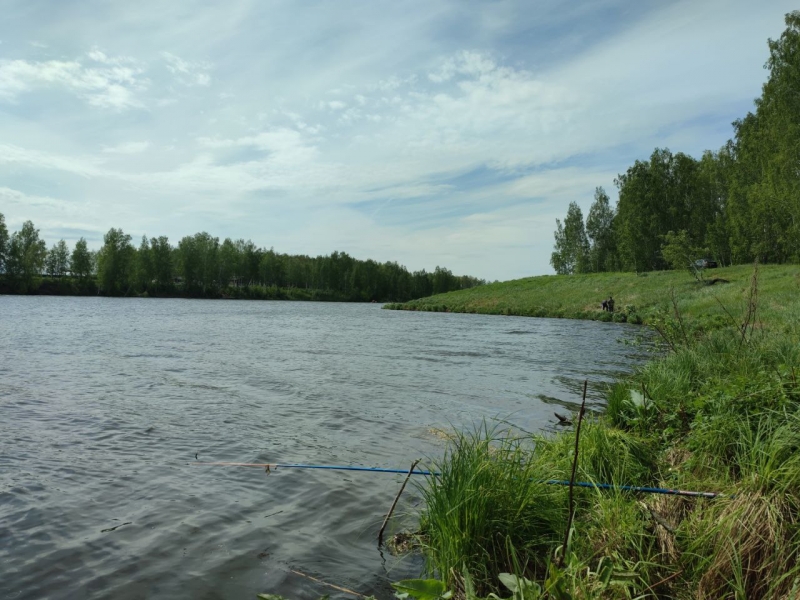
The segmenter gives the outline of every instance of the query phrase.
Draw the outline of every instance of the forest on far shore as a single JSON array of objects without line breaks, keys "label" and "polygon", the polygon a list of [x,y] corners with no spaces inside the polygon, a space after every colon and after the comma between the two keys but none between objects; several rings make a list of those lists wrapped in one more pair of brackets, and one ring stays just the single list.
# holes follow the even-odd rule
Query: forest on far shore
[{"label": "forest on far shore", "polygon": [[76,295],[99,294],[114,296],[148,295],[218,298],[323,300],[338,301],[403,301],[476,286],[485,282],[475,277],[454,275],[449,269],[438,267],[431,273],[424,270],[410,272],[399,263],[356,259],[343,252],[317,257],[283,254],[257,247],[252,241],[226,239],[222,242],[205,232],[183,238],[173,247],[166,236],[149,238],[143,236],[138,248],[133,245],[131,236],[114,227],[105,234],[103,247],[96,251],[89,250],[86,240],[81,238],[71,250],[63,239],[49,249],[32,222],[27,220],[20,230],[10,235],[0,212],[0,293]]},{"label": "forest on far shore", "polygon": [[696,259],[711,259],[722,266],[752,262],[773,263],[800,262],[800,10],[786,15],[786,28],[779,39],[768,41],[769,57],[764,67],[770,72],[760,97],[755,100],[755,110],[733,123],[734,137],[716,152],[706,151],[699,160],[685,154],[657,148],[647,160],[638,160],[614,181],[620,195],[615,209],[603,188],[598,188],[585,222],[578,203],[572,203],[563,222],[556,220],[555,246],[550,263],[559,274],[613,271],[650,271],[671,268],[686,268]]}]

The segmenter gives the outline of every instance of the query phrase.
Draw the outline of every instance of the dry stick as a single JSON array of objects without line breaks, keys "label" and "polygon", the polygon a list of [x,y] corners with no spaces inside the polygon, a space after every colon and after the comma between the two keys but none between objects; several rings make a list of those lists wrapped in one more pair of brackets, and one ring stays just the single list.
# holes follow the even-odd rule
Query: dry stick
[{"label": "dry stick", "polygon": [[324,585],[342,592],[355,596],[359,598],[367,598],[363,594],[323,581],[306,574],[290,568],[290,572],[308,579],[320,584]]},{"label": "dry stick", "polygon": [[663,327],[658,327],[660,326],[654,322],[653,326],[662,339],[670,348],[674,352],[678,352],[674,344],[670,339],[666,333]]},{"label": "dry stick", "polygon": [[750,326],[750,338],[752,338],[753,330],[755,326],[758,297],[758,261],[755,260],[753,274],[751,278],[750,288],[748,294],[748,302],[745,322],[741,325],[741,337],[739,347],[739,351],[744,343],[749,341],[747,338],[747,331]]},{"label": "dry stick", "polygon": [[670,297],[673,307],[676,318],[678,321],[685,345],[689,345],[689,341],[684,325],[683,319],[678,307],[674,288],[670,288]]},{"label": "dry stick", "polygon": [[665,518],[658,513],[650,506],[644,502],[639,501],[639,504],[643,507],[648,510],[651,516],[656,523],[660,525],[671,534],[676,534],[676,528],[669,523]]},{"label": "dry stick", "polygon": [[721,307],[728,317],[734,327],[738,329],[739,327],[738,321],[736,320],[727,308],[718,297],[719,296],[713,295],[714,298]]},{"label": "dry stick", "polygon": [[578,417],[578,421],[576,431],[574,456],[571,476],[569,486],[569,513],[567,526],[561,555],[559,558],[559,566],[563,566],[564,559],[566,554],[570,531],[574,515],[574,510],[573,489],[578,461],[579,441],[582,419],[584,415],[588,380],[584,380],[583,393],[581,406]]},{"label": "dry stick", "polygon": [[646,589],[655,593],[655,588],[656,588],[673,579],[683,573],[683,568],[667,577],[656,583],[650,586]]},{"label": "dry stick", "polygon": [[750,339],[752,340],[754,329],[757,325],[758,299],[759,292],[758,285],[759,271],[758,260],[756,260],[754,266],[754,270],[752,278],[751,295],[751,301],[753,313],[753,318],[750,327]]},{"label": "dry stick", "polygon": [[413,462],[400,489],[395,498],[383,522],[378,534],[378,540],[380,546],[383,540],[383,533],[403,491],[412,473],[420,461],[419,459]]}]

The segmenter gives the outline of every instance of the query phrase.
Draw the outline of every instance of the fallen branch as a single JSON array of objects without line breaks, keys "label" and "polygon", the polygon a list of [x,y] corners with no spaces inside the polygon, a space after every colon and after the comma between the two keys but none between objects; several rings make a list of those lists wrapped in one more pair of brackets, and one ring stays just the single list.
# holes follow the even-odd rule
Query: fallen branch
[{"label": "fallen branch", "polygon": [[360,598],[367,598],[367,596],[346,588],[331,584],[308,575],[293,569],[290,569],[290,572],[303,577],[320,584],[354,596]]},{"label": "fallen branch", "polygon": [[413,462],[400,489],[395,498],[383,522],[378,534],[378,540],[380,546],[383,540],[383,534],[388,522],[391,517],[401,495],[410,477],[420,460],[419,459]]},{"label": "fallen branch", "polygon": [[656,583],[646,588],[648,591],[655,592],[655,588],[656,588],[682,574],[683,570],[682,569]]}]

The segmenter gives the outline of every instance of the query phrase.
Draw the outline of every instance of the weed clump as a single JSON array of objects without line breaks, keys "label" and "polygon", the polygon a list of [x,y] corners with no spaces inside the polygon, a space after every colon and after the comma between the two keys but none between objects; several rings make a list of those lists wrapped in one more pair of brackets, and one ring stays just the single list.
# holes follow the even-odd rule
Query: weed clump
[{"label": "weed clump", "polygon": [[523,557],[526,573],[531,576],[542,575],[546,557],[563,532],[567,516],[565,489],[543,483],[549,476],[540,462],[530,460],[529,450],[522,440],[498,433],[485,425],[479,430],[455,435],[444,457],[433,466],[441,475],[420,488],[427,508],[420,519],[429,571],[437,573],[454,587],[463,586],[463,576],[468,574],[477,590],[483,593],[500,590],[498,574],[514,570],[515,552]]}]

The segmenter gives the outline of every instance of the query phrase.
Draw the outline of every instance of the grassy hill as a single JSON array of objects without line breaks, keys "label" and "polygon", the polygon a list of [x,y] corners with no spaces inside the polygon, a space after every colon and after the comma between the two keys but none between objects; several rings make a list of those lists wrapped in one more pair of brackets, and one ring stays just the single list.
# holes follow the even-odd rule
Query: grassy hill
[{"label": "grassy hill", "polygon": [[[605,273],[561,276],[557,275],[540,276],[481,286],[475,288],[433,296],[404,303],[385,305],[389,309],[586,319],[640,323],[650,321],[659,309],[672,309],[672,291],[682,313],[701,322],[728,319],[723,306],[738,313],[753,273],[752,264],[707,270],[705,283],[697,282],[687,271],[661,271],[645,273]],[[800,265],[761,265],[759,269],[759,289],[762,294],[761,314],[769,320],[770,313],[795,301],[800,290]],[[601,302],[610,295],[614,297],[616,310],[614,316],[601,310]]]}]

